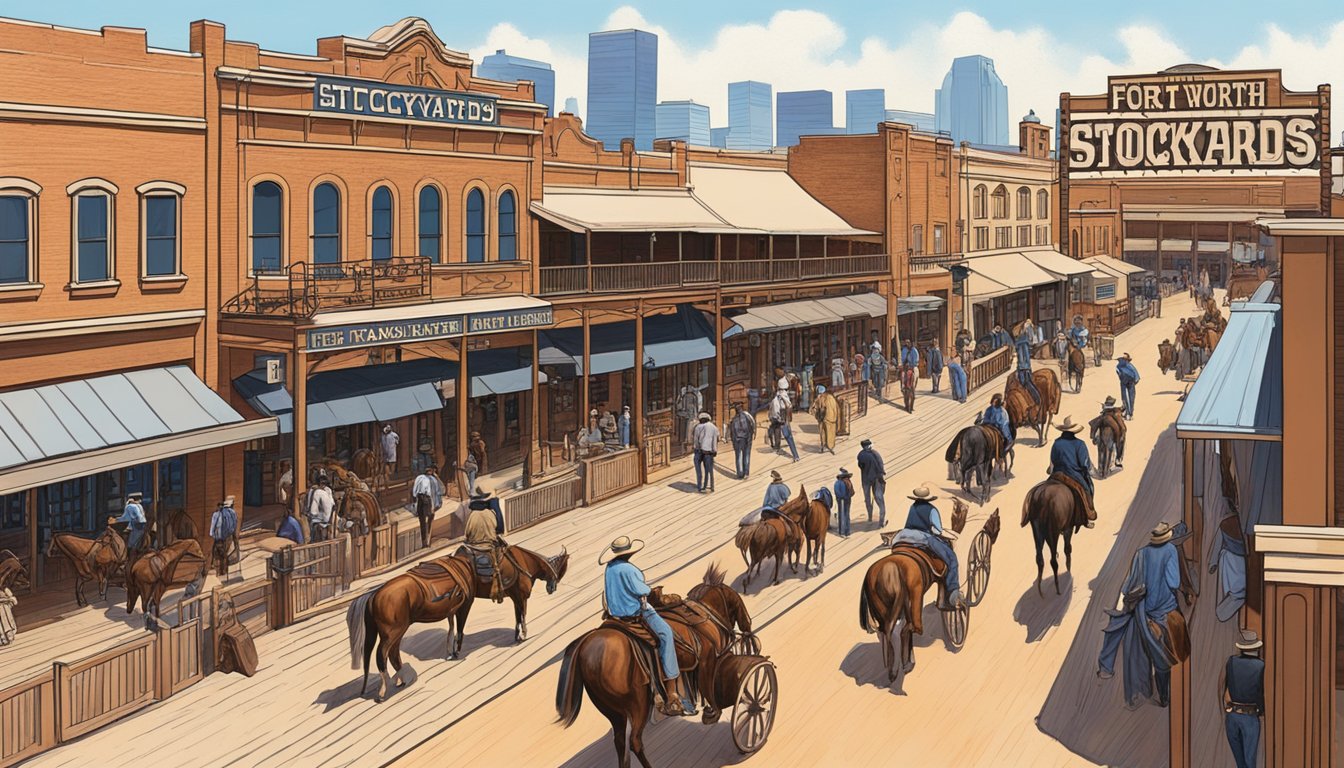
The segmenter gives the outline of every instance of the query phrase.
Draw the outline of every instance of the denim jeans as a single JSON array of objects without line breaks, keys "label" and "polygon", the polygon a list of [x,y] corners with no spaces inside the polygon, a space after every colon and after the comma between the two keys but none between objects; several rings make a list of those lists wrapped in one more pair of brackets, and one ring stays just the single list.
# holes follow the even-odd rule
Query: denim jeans
[{"label": "denim jeans", "polygon": [[714,489],[714,453],[696,449],[693,458],[695,466],[697,485],[698,490]]},{"label": "denim jeans", "polygon": [[844,536],[849,536],[851,532],[850,513],[852,498],[837,498],[836,500],[838,521],[837,526],[839,535]]},{"label": "denim jeans", "polygon": [[787,443],[794,459],[799,459],[799,455],[791,428],[788,423],[781,423],[780,430],[782,436]]},{"label": "denim jeans", "polygon": [[653,608],[649,607],[642,610],[640,615],[645,623],[658,639],[658,652],[662,668],[664,680],[671,680],[677,678],[679,674],[679,669],[672,630],[666,622]]},{"label": "denim jeans", "polygon": [[750,474],[750,462],[751,444],[749,440],[734,440],[735,465],[736,474],[739,479],[746,477]]},{"label": "denim jeans", "polygon": [[1126,417],[1132,418],[1134,411],[1134,402],[1136,385],[1133,383],[1122,383],[1121,388],[1122,400]]},{"label": "denim jeans", "polygon": [[1232,712],[1224,714],[1227,739],[1235,761],[1238,768],[1256,768],[1258,755],[1261,726],[1260,718],[1255,715]]},{"label": "denim jeans", "polygon": [[879,525],[885,526],[886,511],[884,497],[885,487],[885,481],[863,482],[864,499],[869,522],[872,522],[873,504],[875,499],[879,509]]},{"label": "denim jeans", "polygon": [[931,374],[932,386],[931,393],[938,393],[940,388],[940,382],[942,374],[941,372]]}]

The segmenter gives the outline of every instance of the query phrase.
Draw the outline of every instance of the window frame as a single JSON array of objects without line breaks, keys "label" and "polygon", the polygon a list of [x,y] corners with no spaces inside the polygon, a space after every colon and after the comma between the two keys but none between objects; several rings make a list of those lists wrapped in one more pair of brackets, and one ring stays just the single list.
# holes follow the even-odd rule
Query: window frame
[{"label": "window frame", "polygon": [[942,255],[947,253],[946,224],[936,223],[933,226],[933,253],[936,255]]},{"label": "window frame", "polygon": [[[415,225],[416,229],[416,255],[421,258],[429,258],[432,265],[439,265],[447,262],[445,250],[446,218],[446,198],[442,187],[435,182],[429,181],[419,186],[416,191]],[[432,235],[425,235],[422,231],[424,221],[423,196],[426,191],[432,191],[437,198],[436,232]],[[432,258],[424,255],[423,250],[423,240],[428,237],[432,237],[436,240],[435,253]]]},{"label": "window frame", "polygon": [[[248,252],[248,277],[279,277],[284,275],[288,268],[288,243],[286,238],[289,222],[289,211],[288,206],[290,191],[284,181],[278,177],[262,176],[250,180],[248,187],[248,217],[247,230]],[[277,219],[278,227],[275,233],[258,234],[256,227],[256,191],[263,184],[272,184],[279,192]],[[257,238],[275,239],[278,246],[277,263],[274,271],[261,271],[257,270],[256,242]]]},{"label": "window frame", "polygon": [[[116,202],[120,188],[106,179],[92,177],[73,182],[65,188],[70,201],[70,285],[76,287],[117,285],[116,258]],[[79,265],[81,238],[79,234],[80,200],[85,199],[101,198],[105,201],[106,221],[102,240],[104,244],[105,274],[97,279],[81,279]]]},{"label": "window frame", "polygon": [[[486,202],[489,198],[483,185],[473,184],[467,188],[467,192],[464,196],[464,263],[486,263],[490,261],[489,236],[489,217]],[[480,201],[480,232],[472,232],[472,196],[478,196]],[[472,248],[473,238],[477,238],[480,245],[480,258],[472,259]]]},{"label": "window frame", "polygon": [[[495,207],[496,235],[496,261],[519,261],[519,254],[518,241],[520,232],[518,202],[519,195],[512,187],[507,186],[500,190]],[[503,218],[505,214],[503,203],[507,195],[513,208],[510,214],[512,218],[512,232],[505,233]],[[507,237],[511,243],[513,252],[506,258],[504,244]]]},{"label": "window frame", "polygon": [[1009,218],[1008,211],[1009,200],[1008,192],[1005,185],[1001,184],[990,194],[991,204],[991,218],[996,219],[1004,219]]},{"label": "window frame", "polygon": [[[395,257],[397,237],[397,196],[390,182],[383,180],[374,183],[370,188],[368,204],[366,253],[370,262],[389,261]],[[375,231],[377,196],[384,191],[388,194],[388,229],[385,236]],[[387,240],[387,256],[381,259],[375,255],[375,246],[379,240]]]},{"label": "window frame", "polygon": [[911,249],[912,255],[924,255],[924,239],[923,224],[913,224],[911,231]]},{"label": "window frame", "polygon": [[1042,220],[1048,219],[1050,203],[1049,198],[1049,191],[1045,189],[1038,189],[1036,195],[1037,214],[1036,218]]},{"label": "window frame", "polygon": [[[186,189],[183,185],[166,181],[152,181],[138,186],[136,190],[139,200],[139,245],[140,253],[139,266],[140,278],[147,280],[170,280],[183,277],[182,260],[182,226],[183,216],[182,207]],[[174,199],[173,272],[152,274],[149,270],[149,248],[148,217],[149,201],[155,198],[169,198]]]},{"label": "window frame", "polygon": [[25,199],[25,221],[27,229],[25,240],[26,254],[25,279],[18,281],[0,282],[0,290],[12,290],[40,285],[38,251],[38,240],[39,236],[38,219],[40,199],[42,187],[36,183],[22,177],[0,177],[0,197],[16,197]]},{"label": "window frame", "polygon": [[1025,186],[1021,186],[1016,190],[1017,203],[1016,220],[1029,220],[1032,216],[1032,201],[1031,190]]},{"label": "window frame", "polygon": [[[315,277],[319,267],[336,267],[332,272],[340,273],[340,267],[346,260],[345,241],[344,234],[346,230],[345,209],[345,189],[334,178],[320,177],[314,180],[308,195],[308,263]],[[334,233],[318,234],[316,230],[317,208],[317,193],[324,187],[329,187],[336,193],[336,229]],[[336,244],[336,258],[334,262],[318,262],[317,257],[318,239],[334,239]]]},{"label": "window frame", "polygon": [[973,198],[973,218],[980,220],[987,219],[989,207],[988,204],[989,193],[986,184],[979,184],[974,189],[972,194]]}]

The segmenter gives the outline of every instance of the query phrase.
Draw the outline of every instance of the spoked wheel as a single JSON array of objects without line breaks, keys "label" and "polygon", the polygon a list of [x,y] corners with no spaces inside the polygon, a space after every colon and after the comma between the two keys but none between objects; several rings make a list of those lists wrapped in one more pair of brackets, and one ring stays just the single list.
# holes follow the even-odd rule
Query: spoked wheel
[{"label": "spoked wheel", "polygon": [[731,723],[734,744],[742,754],[751,754],[757,751],[764,745],[772,727],[777,706],[777,678],[774,664],[762,659],[748,669],[742,678],[733,711]]},{"label": "spoked wheel", "polygon": [[966,600],[968,605],[972,607],[979,605],[987,589],[991,567],[991,554],[992,544],[987,533],[980,531],[973,539],[968,561],[968,578],[966,590]]},{"label": "spoked wheel", "polygon": [[954,610],[940,610],[946,638],[954,647],[959,648],[964,644],[969,624],[969,605],[964,604]]},{"label": "spoked wheel", "polygon": [[755,635],[751,633],[744,633],[737,636],[730,649],[730,653],[741,656],[755,656],[760,655],[761,649],[761,644],[759,638]]}]

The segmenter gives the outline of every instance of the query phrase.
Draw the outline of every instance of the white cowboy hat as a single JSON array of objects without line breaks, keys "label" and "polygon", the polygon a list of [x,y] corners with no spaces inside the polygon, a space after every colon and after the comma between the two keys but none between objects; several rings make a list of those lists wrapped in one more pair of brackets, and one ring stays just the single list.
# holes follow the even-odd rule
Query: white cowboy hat
[{"label": "white cowboy hat", "polygon": [[603,565],[607,562],[606,556],[609,551],[613,557],[631,555],[641,550],[644,546],[644,541],[637,539],[632,540],[629,536],[620,536],[611,543],[599,556],[599,565]]},{"label": "white cowboy hat", "polygon": [[1161,544],[1170,541],[1173,537],[1173,531],[1171,525],[1165,522],[1160,522],[1152,531],[1150,535],[1150,543],[1155,544]]},{"label": "white cowboy hat", "polygon": [[931,493],[927,486],[921,486],[914,489],[908,498],[917,501],[931,502],[939,498]]},{"label": "white cowboy hat", "polygon": [[1257,650],[1263,647],[1263,642],[1254,631],[1248,630],[1242,631],[1242,639],[1235,643],[1236,649],[1244,651]]},{"label": "white cowboy hat", "polygon": [[700,412],[697,418],[701,421],[708,421],[712,418],[709,413],[705,412]]},{"label": "white cowboy hat", "polygon": [[235,502],[235,497],[231,495],[226,497],[225,497],[221,503],[222,506],[229,507],[233,507]]},{"label": "white cowboy hat", "polygon": [[1056,427],[1063,432],[1075,433],[1079,432],[1085,428],[1085,424],[1075,423],[1071,416],[1066,416],[1063,422]]}]

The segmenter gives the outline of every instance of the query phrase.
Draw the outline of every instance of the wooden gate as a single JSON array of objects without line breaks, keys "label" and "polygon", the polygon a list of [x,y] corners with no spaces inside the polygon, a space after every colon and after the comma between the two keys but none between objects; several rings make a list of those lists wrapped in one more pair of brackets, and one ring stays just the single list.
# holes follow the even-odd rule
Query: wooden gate
[{"label": "wooden gate", "polygon": [[389,567],[395,562],[394,555],[395,529],[394,524],[384,524],[372,528],[368,536],[360,536],[352,539],[352,547],[355,576],[361,577],[378,572]]},{"label": "wooden gate", "polygon": [[584,499],[586,504],[592,504],[636,487],[640,484],[640,453],[636,450],[629,449],[592,458],[581,459],[585,484]]},{"label": "wooden gate", "polygon": [[56,743],[55,720],[55,689],[52,670],[0,692],[0,766],[10,766],[53,747]]},{"label": "wooden gate", "polygon": [[570,475],[535,486],[504,498],[503,508],[507,530],[511,532],[577,507],[583,500],[584,480],[575,474]]},{"label": "wooden gate", "polygon": [[157,676],[156,635],[149,634],[142,638],[75,663],[55,662],[54,669],[57,708],[56,733],[59,741],[64,742],[90,732],[118,718],[133,712],[155,700]]},{"label": "wooden gate", "polygon": [[184,624],[161,629],[158,638],[159,645],[157,681],[157,699],[165,699],[204,678],[207,655],[203,618],[197,616]]},{"label": "wooden gate", "polygon": [[276,617],[280,626],[286,626],[318,611],[322,603],[338,596],[349,588],[350,580],[346,567],[348,538],[344,536],[332,540],[285,548],[273,554],[268,562],[268,576],[275,585]]}]

